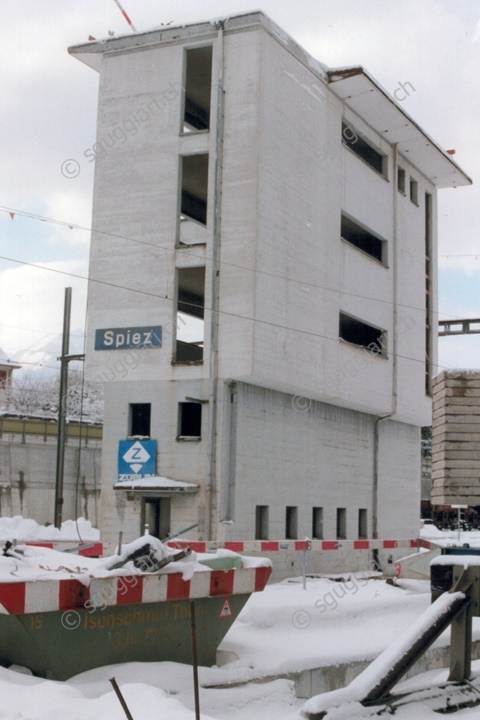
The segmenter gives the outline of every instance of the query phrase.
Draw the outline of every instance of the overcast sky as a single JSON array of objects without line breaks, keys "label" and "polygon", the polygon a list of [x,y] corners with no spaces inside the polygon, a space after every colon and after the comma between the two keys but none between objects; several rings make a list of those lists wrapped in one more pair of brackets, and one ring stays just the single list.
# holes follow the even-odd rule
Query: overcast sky
[{"label": "overcast sky", "polygon": [[[98,74],[67,54],[67,46],[87,42],[89,34],[100,40],[112,30],[116,35],[131,32],[113,0],[3,0],[0,26],[2,65],[0,80],[0,112],[2,161],[0,165],[0,255],[12,260],[0,260],[0,346],[11,358],[32,366],[54,367],[60,351],[64,287],[73,286],[72,352],[81,352],[85,318],[86,288],[94,165],[84,158],[84,152],[95,143]],[[444,149],[456,149],[455,160],[475,182],[471,187],[439,191],[440,318],[480,317],[480,250],[478,229],[480,162],[480,1],[472,0],[285,0],[120,0],[139,32],[166,23],[183,24],[260,8],[316,58],[331,67],[362,64],[390,94],[407,81],[414,89],[401,105]],[[440,363],[442,367],[480,368],[480,334],[468,337],[439,338]],[[80,161],[80,175],[64,177],[61,164],[70,159]]]}]

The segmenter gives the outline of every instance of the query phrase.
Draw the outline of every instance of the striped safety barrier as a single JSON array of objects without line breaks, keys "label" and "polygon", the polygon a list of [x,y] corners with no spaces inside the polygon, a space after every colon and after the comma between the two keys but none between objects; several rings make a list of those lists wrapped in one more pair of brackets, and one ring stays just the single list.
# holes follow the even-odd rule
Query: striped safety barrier
[{"label": "striped safety barrier", "polygon": [[0,603],[9,614],[20,614],[70,610],[104,608],[109,606],[138,604],[211,597],[219,597],[240,594],[248,594],[263,590],[271,573],[271,566],[267,566],[222,570],[211,570],[206,567],[204,571],[196,572],[190,580],[184,580],[181,573],[169,573],[146,575],[119,576],[104,578],[92,578],[88,587],[75,579],[56,580],[51,578],[20,582],[0,583]]},{"label": "striped safety barrier", "polygon": [[91,543],[85,543],[81,545],[75,545],[74,541],[26,541],[21,543],[21,544],[33,547],[42,547],[62,552],[69,552],[87,557],[101,557],[103,554],[103,543],[99,542]]},{"label": "striped safety barrier", "polygon": [[238,553],[249,552],[260,552],[265,553],[285,551],[330,551],[341,550],[345,551],[358,550],[385,550],[399,548],[418,548],[420,540],[406,539],[397,540],[389,539],[367,539],[365,540],[292,540],[270,541],[261,540],[247,541],[228,541],[222,542],[204,541],[173,540],[166,542],[169,546],[179,548],[189,547],[193,551],[200,553],[214,552],[220,549],[227,549]]}]

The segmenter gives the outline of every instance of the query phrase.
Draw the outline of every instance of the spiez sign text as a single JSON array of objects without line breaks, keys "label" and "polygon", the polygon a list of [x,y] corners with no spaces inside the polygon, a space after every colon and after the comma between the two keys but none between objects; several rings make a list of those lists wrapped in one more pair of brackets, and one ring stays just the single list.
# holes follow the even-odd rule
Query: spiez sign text
[{"label": "spiez sign text", "polygon": [[162,343],[162,326],[148,326],[146,327],[117,328],[97,329],[95,335],[95,350],[119,350],[135,348],[136,349],[148,349],[161,347]]}]

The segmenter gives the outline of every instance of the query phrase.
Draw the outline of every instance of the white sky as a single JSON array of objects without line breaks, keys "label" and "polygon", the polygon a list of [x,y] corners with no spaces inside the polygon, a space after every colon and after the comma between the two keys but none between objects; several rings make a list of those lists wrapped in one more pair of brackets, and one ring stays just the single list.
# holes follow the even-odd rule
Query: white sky
[{"label": "white sky", "polygon": [[[52,223],[0,211],[0,255],[51,269],[45,270],[0,259],[0,345],[11,358],[52,367],[60,350],[64,287],[73,286],[72,352],[81,352],[85,314],[87,274],[93,167],[82,154],[95,143],[98,74],[67,54],[67,47],[94,37],[128,33],[129,28],[113,0],[3,0],[0,28],[2,71],[0,76],[2,159],[0,166],[0,206],[58,220],[66,225]],[[407,81],[416,89],[403,102],[404,109],[445,149],[456,149],[455,159],[474,181],[473,187],[439,191],[440,318],[480,317],[480,246],[476,233],[479,202],[480,136],[476,126],[480,113],[480,2],[474,0],[257,0],[121,0],[138,31],[167,23],[182,24],[255,9],[263,10],[312,55],[331,67],[362,64],[390,94]],[[440,362],[443,367],[480,367],[480,336],[439,339]],[[72,179],[62,176],[61,164],[70,158],[80,161],[80,174]]]}]

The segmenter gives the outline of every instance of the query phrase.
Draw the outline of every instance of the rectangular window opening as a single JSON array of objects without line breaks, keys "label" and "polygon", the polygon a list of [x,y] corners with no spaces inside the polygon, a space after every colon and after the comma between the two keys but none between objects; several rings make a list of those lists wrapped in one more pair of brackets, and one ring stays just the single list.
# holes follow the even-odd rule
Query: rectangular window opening
[{"label": "rectangular window opening", "polygon": [[286,539],[296,539],[298,530],[297,526],[298,508],[293,506],[286,506],[285,527],[285,535]]},{"label": "rectangular window opening", "polygon": [[183,132],[188,133],[209,130],[210,124],[211,91],[212,83],[212,46],[186,49],[185,66],[185,82]]},{"label": "rectangular window opening", "polygon": [[416,205],[418,206],[418,182],[416,181],[412,178],[410,178],[410,201]]},{"label": "rectangular window opening", "polygon": [[346,539],[347,535],[346,514],[346,508],[337,508],[336,527],[336,533],[337,539]]},{"label": "rectangular window opening", "polygon": [[150,437],[151,427],[150,429],[151,419],[151,403],[133,403],[129,405],[129,436]]},{"label": "rectangular window opening", "polygon": [[340,312],[339,323],[339,336],[342,340],[366,349],[374,355],[379,355],[387,358],[387,335],[386,331],[380,329],[369,325],[357,319]]},{"label": "rectangular window opening", "polygon": [[312,512],[312,539],[323,539],[323,507],[313,507]]},{"label": "rectangular window opening", "polygon": [[358,520],[358,539],[364,539],[368,537],[367,516],[367,509],[359,509]]},{"label": "rectangular window opening", "polygon": [[255,539],[260,540],[267,540],[268,536],[269,512],[269,506],[261,505],[257,505],[255,511]]},{"label": "rectangular window opening", "polygon": [[206,242],[208,184],[208,175],[209,157],[207,153],[181,156],[181,203],[179,217],[179,246],[201,244]]},{"label": "rectangular window opening", "polygon": [[406,195],[406,175],[405,170],[399,167],[397,171],[397,187],[398,191],[404,195]]},{"label": "rectangular window opening", "polygon": [[193,438],[197,439],[201,438],[202,412],[202,406],[200,403],[190,402],[179,402],[178,427],[178,438]]},{"label": "rectangular window opening", "polygon": [[386,241],[379,238],[362,226],[342,213],[341,220],[341,236],[344,240],[366,253],[373,258],[378,261],[385,264],[386,246]]},{"label": "rectangular window opening", "polygon": [[177,276],[176,341],[175,358],[174,363],[203,363],[204,333],[205,283],[205,267],[195,267],[193,268],[177,268]]},{"label": "rectangular window opening", "polygon": [[342,122],[342,142],[372,168],[387,178],[387,156],[381,153],[377,150],[368,142],[356,132],[347,123]]}]

